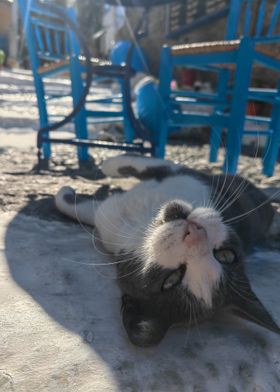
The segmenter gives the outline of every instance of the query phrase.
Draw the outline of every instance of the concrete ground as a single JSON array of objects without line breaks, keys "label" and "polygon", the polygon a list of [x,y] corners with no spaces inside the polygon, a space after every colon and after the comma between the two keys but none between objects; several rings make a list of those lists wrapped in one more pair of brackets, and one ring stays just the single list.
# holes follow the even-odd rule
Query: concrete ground
[{"label": "concrete ground", "polygon": [[[54,209],[52,197],[60,186],[66,183],[87,194],[100,190],[111,193],[116,187],[129,188],[132,180],[112,181],[105,179],[95,180],[95,174],[79,172],[75,166],[75,156],[72,150],[63,149],[55,153],[52,172],[46,172],[39,176],[31,171],[36,159],[34,144],[34,132],[15,132],[16,121],[11,132],[8,125],[0,133],[0,391],[37,392],[197,392],[267,392],[280,390],[280,340],[278,336],[261,328],[229,316],[221,316],[195,328],[172,328],[159,346],[147,349],[140,349],[130,344],[121,323],[120,310],[120,292],[116,284],[114,266],[109,265],[110,260],[95,245],[89,228],[81,226],[63,217]],[[279,225],[267,248],[258,250],[247,260],[247,269],[255,291],[280,325],[280,272]],[[181,147],[168,148],[168,156],[174,159],[184,159],[189,166],[218,172],[219,165],[209,166],[207,162],[207,147]],[[266,179],[260,175],[260,160],[241,157],[241,170],[250,174],[254,182],[273,194],[279,190],[279,167],[274,178]],[[101,151],[98,156],[99,161],[107,154]],[[3,116],[8,115],[7,104]],[[13,121],[10,113],[9,124]]]}]

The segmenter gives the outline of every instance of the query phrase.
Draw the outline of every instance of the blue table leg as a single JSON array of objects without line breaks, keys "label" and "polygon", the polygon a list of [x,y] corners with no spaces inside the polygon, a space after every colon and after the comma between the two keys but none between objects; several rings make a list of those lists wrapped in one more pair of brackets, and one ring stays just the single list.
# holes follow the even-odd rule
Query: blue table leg
[{"label": "blue table leg", "polygon": [[[220,127],[212,127],[211,129],[210,140],[210,148],[209,161],[211,162],[215,162],[217,161],[218,153],[220,147],[221,141],[222,128]],[[228,82],[230,75],[230,71],[226,69],[220,72],[219,76],[217,94],[218,92],[218,99],[222,101],[222,100],[226,100]],[[214,108],[214,112],[217,112],[224,109],[225,108],[218,105]]]},{"label": "blue table leg", "polygon": [[276,164],[279,152],[280,140],[280,82],[278,86],[278,91],[272,111],[271,121],[270,125],[270,129],[272,132],[272,134],[268,136],[263,160],[263,174],[271,177],[274,173],[275,164]]},{"label": "blue table leg", "polygon": [[[73,105],[76,106],[82,94],[83,90],[83,83],[81,75],[81,68],[78,57],[72,57],[70,60],[70,72],[72,93]],[[85,108],[83,107],[75,117],[74,121],[75,125],[75,129],[76,137],[80,139],[88,139],[87,125],[87,121],[86,117]],[[85,146],[78,146],[77,151],[78,149],[78,158],[80,161],[84,161],[88,160],[88,148]]]}]

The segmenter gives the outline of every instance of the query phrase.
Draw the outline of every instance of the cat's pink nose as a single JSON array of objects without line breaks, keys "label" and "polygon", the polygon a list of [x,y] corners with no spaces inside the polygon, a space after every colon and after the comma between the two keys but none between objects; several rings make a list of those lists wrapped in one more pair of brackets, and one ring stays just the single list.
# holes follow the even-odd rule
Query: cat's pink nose
[{"label": "cat's pink nose", "polygon": [[206,232],[206,230],[194,222],[188,222],[188,225],[184,240],[190,245],[201,241],[205,240],[207,235]]}]

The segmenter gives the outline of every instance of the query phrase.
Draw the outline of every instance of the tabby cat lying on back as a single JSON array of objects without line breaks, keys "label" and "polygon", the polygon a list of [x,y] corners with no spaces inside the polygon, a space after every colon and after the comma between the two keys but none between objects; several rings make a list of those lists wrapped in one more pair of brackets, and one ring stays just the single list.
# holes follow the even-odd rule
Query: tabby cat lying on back
[{"label": "tabby cat lying on back", "polygon": [[238,316],[251,321],[279,334],[280,330],[273,319],[252,290],[244,269],[244,255],[263,240],[271,224],[274,212],[265,195],[250,183],[242,178],[228,175],[211,176],[200,173],[168,161],[137,156],[122,155],[108,160],[103,163],[102,169],[105,175],[116,177],[132,175],[144,180],[128,191],[111,196],[104,201],[89,200],[76,203],[75,190],[64,186],[58,193],[55,200],[57,208],[65,214],[84,223],[94,226],[105,249],[116,263],[118,280],[122,293],[122,315],[124,326],[131,341],[138,346],[150,346],[159,343],[170,326],[183,322],[189,325],[200,322],[211,317],[218,311],[227,309]]}]

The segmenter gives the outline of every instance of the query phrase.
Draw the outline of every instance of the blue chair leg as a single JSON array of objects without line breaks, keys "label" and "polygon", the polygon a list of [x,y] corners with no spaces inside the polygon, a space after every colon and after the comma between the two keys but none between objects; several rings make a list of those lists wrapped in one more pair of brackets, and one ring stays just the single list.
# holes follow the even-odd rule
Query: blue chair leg
[{"label": "blue chair leg", "polygon": [[[37,64],[33,68],[33,72],[34,82],[37,100],[39,114],[39,118],[40,128],[44,128],[48,126],[49,124],[45,94],[44,84],[42,79],[39,75],[36,68]],[[42,146],[42,158],[46,160],[49,160],[51,156],[51,148],[50,143],[44,141],[40,147],[40,150]],[[41,136],[44,137],[48,138],[49,136],[49,132],[48,131],[44,132],[43,132]]]},{"label": "blue chair leg", "polygon": [[[211,162],[215,162],[217,161],[218,153],[220,147],[221,141],[222,128],[218,127],[212,127],[211,129],[210,140],[210,148],[209,161]],[[230,71],[225,69],[220,72],[219,76],[217,92],[218,94],[218,98],[221,100],[225,100],[226,98],[228,81],[230,76]],[[224,108],[219,105],[217,105],[214,109],[215,113],[216,112],[223,110]]]},{"label": "blue chair leg", "polygon": [[[78,103],[83,91],[83,83],[81,75],[81,68],[77,57],[72,57],[70,60],[70,71],[72,94],[73,104],[75,105]],[[75,129],[76,137],[80,139],[87,139],[88,137],[87,126],[87,122],[85,108],[83,107],[75,117],[74,121],[75,125]],[[85,146],[77,146],[78,157],[79,161],[85,161],[89,159],[88,152],[88,148]]]},{"label": "blue chair leg", "polygon": [[[273,107],[271,121],[270,125],[270,129],[273,133],[267,138],[266,147],[264,152],[263,165],[263,173],[267,176],[272,176],[274,173],[275,164],[277,160],[279,152],[280,140],[280,103],[276,98],[276,102]],[[278,99],[280,98],[280,86],[278,89]]]},{"label": "blue chair leg", "polygon": [[130,119],[129,114],[129,110],[128,106],[131,102],[131,98],[130,91],[126,91],[125,87],[125,83],[123,80],[119,80],[120,85],[123,99],[122,100],[122,108],[124,127],[124,132],[125,142],[128,143],[132,143],[135,137],[135,131]]},{"label": "blue chair leg", "polygon": [[[49,125],[45,95],[44,87],[42,79],[39,77],[37,73],[33,73],[34,77],[35,88],[37,97],[37,102],[38,104],[40,128],[43,128]],[[43,159],[47,159],[46,160],[50,159],[51,155],[51,150],[50,143],[44,142],[42,145]],[[49,136],[49,132],[45,132],[41,135],[44,137],[48,137]]]},{"label": "blue chair leg", "polygon": [[165,153],[165,148],[167,143],[168,137],[168,121],[167,117],[165,113],[162,113],[162,115],[159,124],[159,133],[156,135],[154,135],[153,142],[153,149],[154,153],[153,155],[157,158],[159,158],[164,159]]},{"label": "blue chair leg", "polygon": [[161,51],[160,66],[159,78],[160,82],[158,89],[160,101],[160,105],[162,113],[159,119],[159,130],[157,135],[154,135],[154,153],[156,157],[160,158],[164,158],[165,152],[165,148],[168,138],[168,117],[167,115],[171,90],[171,84],[173,72],[173,68],[171,50],[168,46],[164,46]]},{"label": "blue chair leg", "polygon": [[225,161],[224,166],[224,171],[228,173],[235,174],[237,170],[238,160],[241,149],[241,143],[244,127],[247,107],[248,95],[248,91],[250,82],[252,66],[253,62],[254,46],[250,39],[243,38],[240,44],[240,47],[237,56],[236,68],[233,88],[230,115],[227,136]]}]

